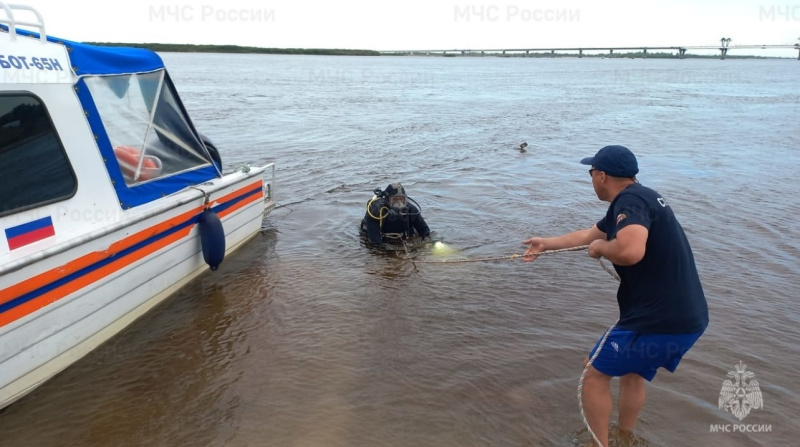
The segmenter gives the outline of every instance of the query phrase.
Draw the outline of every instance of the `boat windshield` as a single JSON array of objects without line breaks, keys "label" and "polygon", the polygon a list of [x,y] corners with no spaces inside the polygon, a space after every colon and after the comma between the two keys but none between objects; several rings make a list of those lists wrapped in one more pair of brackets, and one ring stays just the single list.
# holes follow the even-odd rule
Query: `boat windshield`
[{"label": "boat windshield", "polygon": [[164,69],[155,72],[105,76],[89,76],[84,78],[100,116],[126,184],[131,185],[210,165],[205,148],[198,139],[177,101],[172,85],[166,78]]}]

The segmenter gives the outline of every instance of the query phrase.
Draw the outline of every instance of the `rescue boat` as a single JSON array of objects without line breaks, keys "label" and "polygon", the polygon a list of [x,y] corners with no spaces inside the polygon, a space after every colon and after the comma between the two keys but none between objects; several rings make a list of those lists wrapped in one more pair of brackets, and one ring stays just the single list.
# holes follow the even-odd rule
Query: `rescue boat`
[{"label": "rescue boat", "polygon": [[265,216],[275,207],[274,164],[242,168],[223,173],[217,150],[195,127],[159,55],[146,49],[93,46],[48,36],[41,15],[31,7],[0,4],[0,348],[0,408],[14,402],[78,360],[135,321],[194,278],[217,266],[223,258],[259,233]]}]

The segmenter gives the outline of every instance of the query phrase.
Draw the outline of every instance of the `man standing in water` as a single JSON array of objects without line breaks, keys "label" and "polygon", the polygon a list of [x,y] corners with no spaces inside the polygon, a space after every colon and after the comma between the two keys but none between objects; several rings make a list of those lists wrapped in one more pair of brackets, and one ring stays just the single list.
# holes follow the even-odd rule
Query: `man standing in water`
[{"label": "man standing in water", "polygon": [[598,342],[585,361],[585,366],[600,348],[599,353],[588,368],[583,385],[583,405],[590,427],[604,447],[608,446],[609,427],[612,411],[611,378],[620,376],[619,411],[619,429],[624,432],[632,432],[645,401],[645,380],[651,382],[660,366],[674,372],[683,355],[692,347],[708,325],[708,309],[691,249],[684,232],[668,204],[657,192],[638,183],[635,177],[638,172],[638,164],[633,152],[622,146],[605,146],[595,156],[583,159],[580,163],[592,166],[589,171],[597,198],[610,203],[606,216],[590,228],[551,238],[532,237],[523,243],[530,245],[524,255],[524,261],[532,261],[543,251],[588,245],[589,256],[597,259],[604,257],[612,262],[621,280],[617,294],[620,318],[602,345]]}]

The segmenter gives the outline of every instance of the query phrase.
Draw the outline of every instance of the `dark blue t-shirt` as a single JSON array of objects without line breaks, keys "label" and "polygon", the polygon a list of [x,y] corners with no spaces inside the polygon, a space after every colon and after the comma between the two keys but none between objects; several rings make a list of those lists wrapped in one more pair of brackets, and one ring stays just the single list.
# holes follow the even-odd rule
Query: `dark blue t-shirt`
[{"label": "dark blue t-shirt", "polygon": [[645,255],[638,263],[630,266],[614,266],[621,280],[617,295],[620,312],[620,318],[617,327],[642,333],[663,334],[684,334],[700,332],[708,326],[708,309],[691,248],[684,232],[669,206],[657,192],[635,182],[619,193],[611,204],[605,217],[597,223],[597,227],[606,234],[609,241],[615,238],[618,231],[629,225],[638,224],[648,229]]}]

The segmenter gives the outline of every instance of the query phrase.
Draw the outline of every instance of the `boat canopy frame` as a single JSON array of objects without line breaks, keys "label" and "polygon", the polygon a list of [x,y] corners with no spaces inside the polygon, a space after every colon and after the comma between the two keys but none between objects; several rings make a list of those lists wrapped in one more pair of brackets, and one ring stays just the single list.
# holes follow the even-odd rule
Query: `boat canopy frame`
[{"label": "boat canopy frame", "polygon": [[[15,28],[20,22],[14,22],[13,18],[0,23],[0,30],[22,36],[65,46],[70,60],[70,68],[77,79],[73,86],[107,170],[122,209],[128,209],[146,204],[189,187],[222,177],[222,167],[215,161],[192,121],[159,55],[147,48],[105,47],[66,40],[44,35],[44,25],[40,24],[41,33]],[[140,112],[138,122],[130,122],[134,130],[141,130],[141,136],[133,141],[120,141],[118,129],[124,124],[120,117],[109,118],[107,114],[116,108],[108,106],[108,95],[101,95],[103,84],[120,98],[138,99],[140,104],[134,108]],[[119,147],[128,148],[136,161],[131,172],[130,164],[126,164]],[[173,167],[164,170],[163,155],[171,159]],[[179,152],[192,160],[181,165]],[[144,109],[149,116],[145,124],[141,120]]]}]

